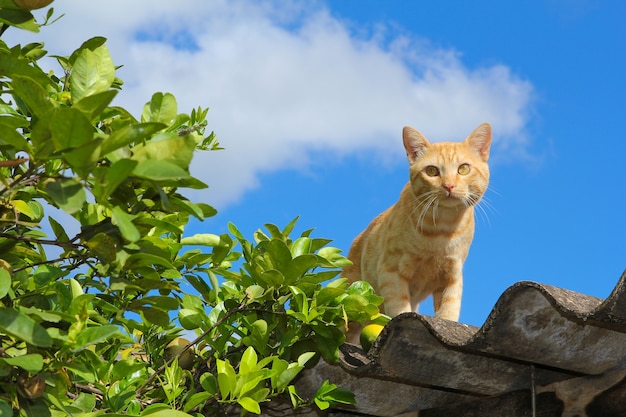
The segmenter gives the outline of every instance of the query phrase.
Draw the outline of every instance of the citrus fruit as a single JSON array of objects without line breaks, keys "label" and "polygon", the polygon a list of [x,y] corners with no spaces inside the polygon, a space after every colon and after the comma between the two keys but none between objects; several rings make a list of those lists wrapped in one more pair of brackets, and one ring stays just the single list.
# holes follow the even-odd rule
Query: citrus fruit
[{"label": "citrus fruit", "polygon": [[32,10],[42,8],[50,4],[54,0],[14,0],[14,3],[20,7],[25,9]]},{"label": "citrus fruit", "polygon": [[[175,338],[166,346],[165,351],[165,358],[168,362],[172,358],[179,354],[190,342],[186,339],[182,338]],[[183,353],[178,357],[178,363],[179,367],[183,369],[190,370],[193,366],[195,355],[192,347]]]},{"label": "citrus fruit", "polygon": [[370,324],[365,326],[361,332],[360,337],[360,342],[362,347],[367,351],[371,348],[374,343],[385,326],[377,324]]}]

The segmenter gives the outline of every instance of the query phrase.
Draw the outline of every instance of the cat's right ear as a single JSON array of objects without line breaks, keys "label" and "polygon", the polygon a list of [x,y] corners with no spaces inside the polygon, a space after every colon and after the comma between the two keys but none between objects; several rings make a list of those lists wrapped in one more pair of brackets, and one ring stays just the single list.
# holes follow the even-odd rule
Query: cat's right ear
[{"label": "cat's right ear", "polygon": [[426,138],[417,130],[409,126],[405,126],[403,129],[403,140],[409,162],[412,164],[420,157],[425,153],[426,149],[430,144]]}]

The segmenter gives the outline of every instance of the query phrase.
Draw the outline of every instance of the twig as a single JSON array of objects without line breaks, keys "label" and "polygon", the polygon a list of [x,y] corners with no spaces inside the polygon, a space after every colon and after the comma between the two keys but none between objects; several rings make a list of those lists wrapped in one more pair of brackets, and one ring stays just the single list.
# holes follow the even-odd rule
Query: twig
[{"label": "twig", "polygon": [[[30,167],[24,172],[25,173],[18,178],[17,178],[7,186],[7,187],[0,190],[0,196],[1,196],[7,191],[12,189],[22,181],[25,179],[30,180],[31,175],[35,174],[36,170],[36,167]],[[0,35],[1,37],[1,32]]]},{"label": "twig", "polygon": [[80,245],[75,244],[71,241],[67,241],[63,242],[55,240],[39,239],[21,235],[15,235],[7,233],[0,233],[0,237],[11,239],[23,242],[44,245],[53,245],[63,247],[68,247],[72,249],[77,249]]},{"label": "twig", "polygon": [[[12,271],[15,272],[21,271],[23,270],[37,266],[44,265],[52,264],[54,263],[63,261],[68,259],[69,258],[58,257],[60,258],[33,263],[22,267],[16,268]],[[85,259],[80,259],[77,263],[73,265],[74,269],[89,262]]]},{"label": "twig", "polygon": [[0,161],[0,167],[12,167],[20,165],[25,162],[29,160],[29,158],[21,157],[23,158],[18,158],[14,160],[8,160]]},{"label": "twig", "polygon": [[81,391],[90,393],[101,396],[104,396],[104,392],[97,388],[93,387],[89,385],[79,384],[75,384],[76,388]]}]

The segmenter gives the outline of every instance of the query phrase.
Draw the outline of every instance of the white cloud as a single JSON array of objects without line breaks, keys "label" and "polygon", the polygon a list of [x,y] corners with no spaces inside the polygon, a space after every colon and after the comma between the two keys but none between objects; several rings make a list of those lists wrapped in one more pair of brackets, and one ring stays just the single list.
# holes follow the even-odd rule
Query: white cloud
[{"label": "white cloud", "polygon": [[[199,106],[210,107],[209,123],[227,151],[204,153],[193,166],[193,173],[212,185],[206,200],[222,207],[240,198],[245,191],[256,186],[259,172],[306,165],[307,151],[313,149],[342,154],[364,149],[377,149],[381,155],[403,155],[400,134],[403,125],[412,125],[434,140],[461,140],[480,122],[489,121],[494,125],[497,148],[523,148],[526,117],[532,92],[531,84],[516,77],[503,65],[471,69],[465,67],[456,52],[428,47],[426,42],[401,35],[393,35],[385,41],[376,33],[369,38],[356,38],[342,22],[332,17],[322,5],[289,2],[213,1],[187,0],[171,2],[108,0],[105,7],[90,1],[57,0],[54,4],[58,13],[65,13],[66,17],[36,37],[46,39],[47,50],[68,54],[87,38],[98,35],[106,36],[115,62],[125,66],[117,73],[126,83],[118,103],[138,113],[154,91],[168,91],[177,97],[181,112]],[[181,38],[194,47],[184,49],[175,46]]]}]

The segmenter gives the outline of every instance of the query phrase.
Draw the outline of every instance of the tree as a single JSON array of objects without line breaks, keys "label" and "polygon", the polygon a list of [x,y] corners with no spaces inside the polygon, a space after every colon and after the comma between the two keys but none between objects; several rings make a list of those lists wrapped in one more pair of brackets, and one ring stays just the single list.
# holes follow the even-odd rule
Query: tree
[{"label": "tree", "polygon": [[[204,220],[217,212],[208,204],[189,201],[180,190],[207,186],[188,172],[194,153],[219,150],[214,133],[207,133],[207,110],[199,107],[187,114],[178,112],[176,100],[170,93],[154,93],[138,119],[112,102],[122,88],[103,38],[95,37],[85,42],[68,57],[56,57],[61,73],[45,73],[36,62],[47,54],[42,43],[11,46],[0,43],[0,415],[40,416],[103,415],[199,416],[256,413],[275,402],[286,401],[294,407],[311,406],[326,408],[336,402],[351,403],[353,396],[327,380],[311,398],[301,398],[293,383],[300,372],[320,358],[335,362],[344,339],[342,328],[349,321],[386,320],[377,313],[381,300],[365,282],[348,285],[344,279],[333,280],[347,262],[338,249],[329,247],[330,240],[313,237],[311,229],[292,239],[296,219],[281,229],[269,224],[250,241],[231,223],[228,234],[184,234],[190,219]],[[0,35],[10,27],[35,31],[40,29],[29,10],[37,4],[0,0]],[[54,12],[51,8],[43,25],[47,25]]]}]

